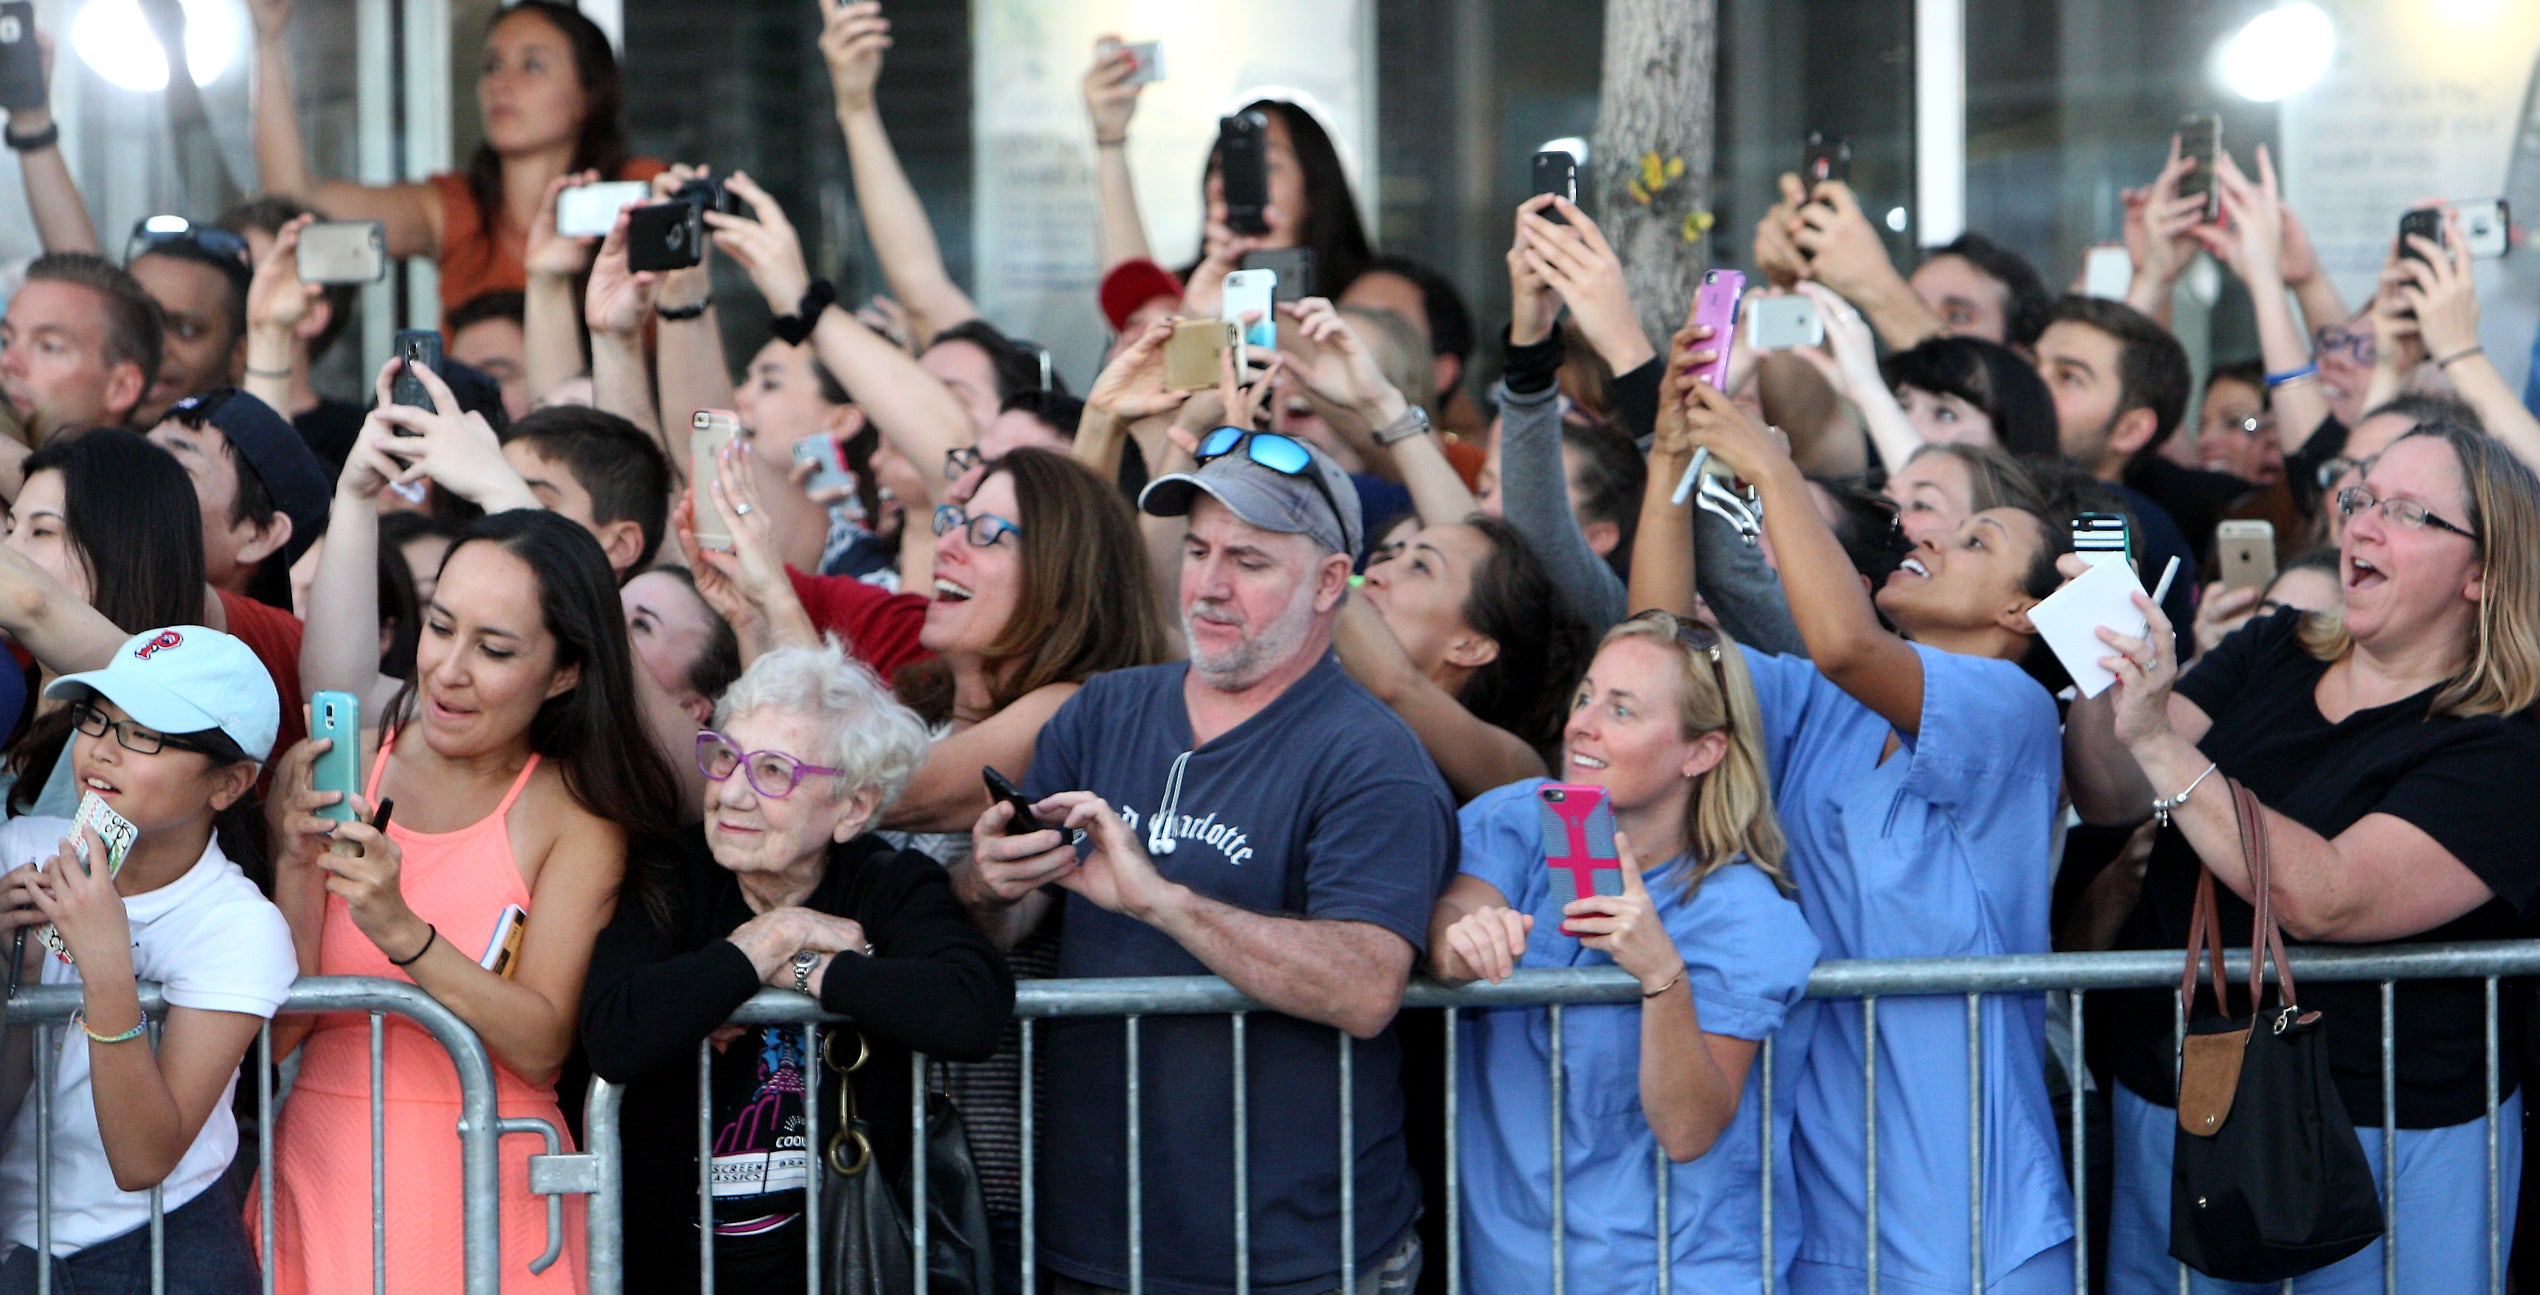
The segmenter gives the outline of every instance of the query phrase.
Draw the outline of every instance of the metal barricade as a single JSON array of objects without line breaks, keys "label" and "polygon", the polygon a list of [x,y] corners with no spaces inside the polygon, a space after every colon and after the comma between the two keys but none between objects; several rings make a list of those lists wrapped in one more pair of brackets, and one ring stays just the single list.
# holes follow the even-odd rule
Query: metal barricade
[{"label": "metal barricade", "polygon": [[[309,977],[297,981],[278,1015],[366,1012],[369,1017],[373,1290],[385,1292],[385,1220],[388,1203],[384,1165],[383,1072],[385,1018],[391,1014],[412,1021],[437,1042],[453,1061],[461,1089],[461,1109],[455,1132],[461,1143],[464,1234],[462,1265],[464,1289],[472,1295],[495,1295],[501,1289],[497,1139],[507,1133],[543,1133],[553,1149],[558,1134],[543,1120],[505,1120],[498,1117],[493,1062],[480,1038],[450,1009],[410,982],[359,977]],[[66,1028],[84,993],[77,985],[23,987],[6,1003],[6,1022],[35,1029],[36,1079],[25,1100],[36,1105],[37,1291],[53,1290],[51,1109],[57,1032]],[[261,1284],[267,1295],[274,1291],[274,1100],[272,1022],[266,1022],[250,1055],[260,1110],[256,1141]],[[151,1290],[164,1290],[164,1208],[158,1188],[150,1191]],[[543,1270],[560,1254],[564,1240],[561,1196],[550,1198],[548,1246],[533,1270]],[[159,986],[144,984],[139,997],[155,1036],[167,1008]]]},{"label": "metal barricade", "polygon": [[[2088,992],[2123,989],[2176,989],[2182,954],[2148,951],[1830,962],[1817,966],[1806,989],[1809,998],[1857,1001],[1863,1029],[1867,1289],[1879,1291],[1877,1010],[1882,999],[1956,995],[1968,1004],[1969,1288],[1985,1288],[1983,1001],[1988,996],[2062,991],[2070,996],[2069,1043],[2077,1060],[2083,1045],[2082,1005]],[[1238,1292],[1250,1289],[1246,1019],[1267,1010],[1215,976],[1018,982],[1016,1004],[1025,1087],[1021,1109],[1023,1282],[1037,1290],[1035,1139],[1032,1092],[1036,1023],[1050,1018],[1119,1017],[1125,1036],[1128,1291],[1144,1295],[1139,1022],[1153,1016],[1225,1015],[1230,1023],[1235,1208],[1229,1222]],[[2383,1246],[2383,1288],[2397,1295],[2395,988],[2402,981],[2482,980],[2485,992],[2486,1265],[2489,1291],[2502,1295],[2506,1257],[2500,1192],[2501,1138],[2521,1134],[2499,1127],[2499,982],[2540,972],[2540,940],[2460,944],[2299,949],[2290,961],[2304,983],[2373,982],[2380,984],[2383,1197],[2391,1225]],[[1449,988],[1423,981],[1408,988],[1404,1007],[1445,1011],[1445,1266],[1449,1291],[1461,1291],[1458,1017],[1466,1010],[1542,1006],[1549,1018],[1553,1217],[1562,1220],[1567,1171],[1563,1155],[1563,1008],[1570,1005],[1638,1002],[1640,985],[1617,968],[1523,970],[1506,982]],[[550,1158],[544,1190],[590,1190],[590,1295],[621,1295],[619,1086],[595,1080],[588,1108],[586,1152]],[[1776,1068],[1791,1065],[1768,1038],[1758,1050],[1762,1290],[1776,1290],[1772,1089]],[[2075,1292],[2089,1291],[2084,1092],[2077,1081],[2070,1093]],[[815,1028],[834,1019],[803,994],[763,989],[732,1019],[734,1024],[797,1024],[806,1030],[807,1055],[817,1059]],[[1348,1292],[1359,1273],[1352,1173],[1341,1171],[1339,1277]],[[1660,1291],[1670,1280],[1668,1164],[1662,1152],[1652,1175]],[[710,1049],[699,1044],[700,1216],[711,1218],[708,1121]],[[1352,1039],[1337,1031],[1342,1164],[1352,1153]],[[814,1147],[807,1229],[810,1292],[820,1292],[818,1149]],[[925,1057],[914,1057],[913,1146],[925,1142]],[[1553,1292],[1566,1295],[1565,1226],[1552,1230]],[[703,1291],[713,1292],[711,1229],[703,1229]],[[2229,953],[2226,975],[2236,982],[2247,974],[2247,951]],[[912,1208],[917,1254],[926,1254],[926,1210]],[[928,1274],[919,1262],[915,1290],[925,1292]],[[2179,1290],[2189,1290],[2189,1270],[2179,1265]],[[922,1155],[913,1189],[923,1200]]]}]

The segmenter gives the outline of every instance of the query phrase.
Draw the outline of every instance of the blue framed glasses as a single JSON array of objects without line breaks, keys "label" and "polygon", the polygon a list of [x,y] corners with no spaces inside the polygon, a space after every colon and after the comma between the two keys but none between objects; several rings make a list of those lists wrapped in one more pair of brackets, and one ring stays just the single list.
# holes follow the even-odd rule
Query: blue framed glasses
[{"label": "blue framed glasses", "polygon": [[1007,519],[991,514],[971,516],[958,506],[944,503],[936,508],[933,521],[933,532],[940,537],[960,528],[971,547],[984,549],[993,546],[1009,535],[1018,537],[1024,532],[1019,525]]},{"label": "blue framed glasses", "polygon": [[1284,475],[1302,478],[1321,496],[1346,537],[1349,530],[1346,518],[1315,466],[1312,456],[1303,443],[1278,433],[1222,425],[1202,441],[1194,458],[1199,466],[1242,450],[1251,462]]}]

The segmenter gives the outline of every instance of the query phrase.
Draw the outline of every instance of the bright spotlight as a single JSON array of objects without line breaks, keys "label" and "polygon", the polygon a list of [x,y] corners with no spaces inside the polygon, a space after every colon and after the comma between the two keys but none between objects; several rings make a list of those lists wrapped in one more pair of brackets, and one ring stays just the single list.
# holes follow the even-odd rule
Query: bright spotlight
[{"label": "bright spotlight", "polygon": [[2220,49],[2219,70],[2224,83],[2235,93],[2254,102],[2274,102],[2307,89],[2326,73],[2336,50],[2336,32],[2328,16],[2311,0],[2296,0],[2253,17]]},{"label": "bright spotlight", "polygon": [[1572,136],[1549,140],[1540,145],[1537,152],[1564,152],[1570,154],[1577,163],[1584,165],[1588,161],[1589,149],[1588,141],[1580,137]]},{"label": "bright spotlight", "polygon": [[[71,22],[70,37],[73,48],[94,71],[119,88],[145,92],[165,89],[169,78],[168,59],[136,0],[88,0]],[[211,84],[234,60],[240,41],[236,8],[229,0],[182,0],[186,23],[186,56],[193,80],[199,86]]]}]

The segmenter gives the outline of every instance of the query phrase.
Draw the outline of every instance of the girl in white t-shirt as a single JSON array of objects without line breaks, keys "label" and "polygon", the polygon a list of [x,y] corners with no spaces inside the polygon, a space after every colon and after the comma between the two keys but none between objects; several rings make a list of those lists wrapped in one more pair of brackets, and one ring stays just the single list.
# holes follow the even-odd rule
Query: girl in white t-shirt
[{"label": "girl in white t-shirt", "polygon": [[[279,698],[266,670],[238,639],[199,626],[147,630],[122,644],[105,668],[59,678],[44,693],[71,706],[75,731],[67,752],[77,783],[138,829],[119,870],[95,831],[60,818],[23,817],[0,826],[0,939],[31,927],[22,980],[82,987],[81,1014],[56,1032],[50,1096],[49,1237],[55,1285],[84,1292],[150,1290],[150,1190],[162,1189],[165,1290],[174,1295],[244,1295],[258,1285],[238,1206],[220,1180],[239,1143],[230,1100],[240,1065],[260,1026],[286,999],[298,967],[286,921],[217,841],[216,821],[245,811],[279,724]],[[36,1287],[38,1103],[32,1094],[20,1104],[0,1150],[0,1294]],[[137,992],[143,980],[163,985],[167,1018],[153,1040]]]}]

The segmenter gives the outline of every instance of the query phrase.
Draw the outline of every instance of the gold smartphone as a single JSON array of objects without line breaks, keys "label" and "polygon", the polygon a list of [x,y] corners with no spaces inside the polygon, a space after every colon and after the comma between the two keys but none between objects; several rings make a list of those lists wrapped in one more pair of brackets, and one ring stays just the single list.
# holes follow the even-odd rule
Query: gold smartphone
[{"label": "gold smartphone", "polygon": [[1238,326],[1232,321],[1220,319],[1178,321],[1166,343],[1164,357],[1166,389],[1174,391],[1196,391],[1214,388],[1219,382],[1222,355],[1236,344]]},{"label": "gold smartphone", "polygon": [[2276,576],[2275,538],[2273,523],[2263,520],[2223,520],[2217,526],[2216,545],[2222,582],[2227,591],[2248,588],[2265,588]]},{"label": "gold smartphone", "polygon": [[738,416],[727,410],[703,409],[693,414],[690,448],[690,466],[695,504],[693,529],[701,548],[727,552],[733,550],[733,540],[713,502],[712,487],[718,476],[720,451],[742,432]]}]

